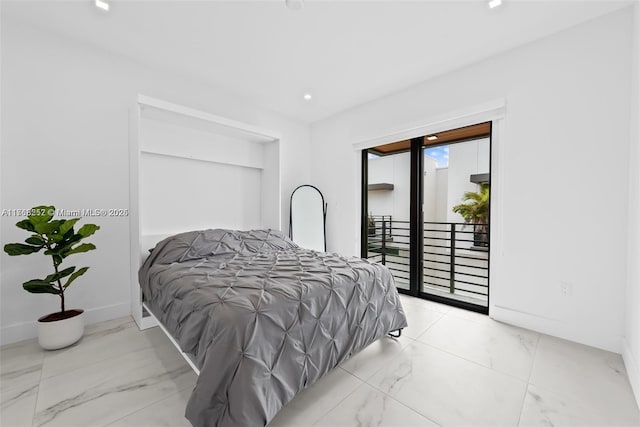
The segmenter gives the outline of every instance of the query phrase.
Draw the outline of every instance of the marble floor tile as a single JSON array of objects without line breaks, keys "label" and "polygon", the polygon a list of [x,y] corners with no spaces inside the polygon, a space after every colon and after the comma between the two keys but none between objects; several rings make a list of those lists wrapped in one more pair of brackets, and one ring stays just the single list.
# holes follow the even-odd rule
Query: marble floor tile
[{"label": "marble floor tile", "polygon": [[102,336],[106,336],[128,328],[134,326],[137,328],[133,319],[131,316],[126,316],[115,319],[91,324],[86,326],[83,338],[84,341],[90,337],[98,339]]},{"label": "marble floor tile", "polygon": [[148,348],[98,362],[64,374],[45,379],[41,382],[35,415],[34,426],[102,426],[119,419],[195,384],[196,376],[177,350],[170,344],[154,348]]},{"label": "marble floor tile", "polygon": [[[620,355],[553,337],[542,335],[539,342],[530,380],[530,384],[535,386],[537,390],[545,390],[552,392],[557,396],[577,402],[584,406],[589,406],[592,411],[603,413],[614,413],[621,419],[633,419],[638,416],[638,409],[629,384],[625,367]],[[538,395],[547,396],[540,391]]]},{"label": "marble floor tile", "polygon": [[[412,426],[440,424],[461,426],[506,425],[537,426],[640,426],[640,416],[620,355],[494,322],[488,317],[403,296],[403,302],[410,324],[400,339],[381,338],[300,394],[281,411],[268,427],[351,426]],[[0,425],[12,427],[37,426],[186,427],[190,425],[184,417],[185,406],[197,377],[158,327],[140,332],[128,317],[88,326],[81,342],[67,349],[49,352],[41,349],[35,340],[0,347]],[[416,341],[411,337],[423,327]]]},{"label": "marble floor tile", "polygon": [[116,357],[130,352],[153,347],[167,341],[166,336],[157,328],[140,331],[130,317],[101,323],[99,327],[94,327],[88,330],[84,337],[77,343],[67,348],[51,352],[45,354],[42,373],[42,378],[47,378],[77,369],[104,360]]},{"label": "marble floor tile", "polygon": [[414,339],[418,337],[444,316],[444,312],[437,311],[424,304],[408,303],[403,306],[407,319],[408,327],[402,330],[402,335]]},{"label": "marble floor tile", "polygon": [[4,346],[0,349],[0,382],[3,390],[18,388],[24,391],[31,388],[39,383],[45,352],[38,344],[36,340],[29,340],[18,343]]},{"label": "marble floor tile", "polygon": [[14,388],[10,390],[2,389],[0,399],[0,426],[7,427],[20,427],[31,426],[37,399],[39,386],[36,385],[29,388]]},{"label": "marble floor tile", "polygon": [[488,315],[459,308],[455,307],[451,307],[451,310],[447,312],[448,315],[464,319],[482,323],[485,322],[493,322],[494,320]]},{"label": "marble floor tile", "polygon": [[323,427],[348,427],[352,426],[365,427],[402,427],[425,426],[438,426],[435,423],[385,394],[367,384],[362,384],[355,392],[351,394],[336,407],[318,421],[314,426]]},{"label": "marble floor tile", "polygon": [[363,383],[362,381],[342,369],[338,368],[330,372],[314,384],[300,393],[280,411],[276,417],[271,422],[268,427],[305,427],[310,426],[341,401]]},{"label": "marble floor tile", "polygon": [[578,427],[587,426],[627,426],[640,426],[640,414],[636,411],[626,411],[620,412],[613,410],[606,410],[600,405],[595,405],[591,402],[584,401],[574,396],[561,396],[548,390],[529,385],[525,399],[519,425],[523,427],[546,426],[574,426]]},{"label": "marble floor tile", "polygon": [[534,332],[495,321],[490,320],[478,322],[454,316],[447,314],[416,340],[433,346],[500,372],[512,375],[524,381],[528,381],[532,366],[539,335]]},{"label": "marble floor tile", "polygon": [[146,407],[111,424],[107,427],[192,427],[190,422],[186,419],[184,415],[187,402],[191,394],[192,388],[187,388],[165,399]]},{"label": "marble floor tile", "polygon": [[442,313],[447,313],[453,308],[450,306],[432,301],[414,297],[402,294],[399,295],[404,308],[405,305],[414,306],[418,308],[425,308]]},{"label": "marble floor tile", "polygon": [[399,338],[384,337],[371,344],[353,356],[341,365],[342,368],[359,378],[366,380],[394,359],[401,350],[414,340],[405,335],[403,330],[403,335]]},{"label": "marble floor tile", "polygon": [[451,426],[471,425],[476,426],[517,425],[527,385],[525,382],[418,342],[410,344],[390,363],[367,382],[440,425]]}]

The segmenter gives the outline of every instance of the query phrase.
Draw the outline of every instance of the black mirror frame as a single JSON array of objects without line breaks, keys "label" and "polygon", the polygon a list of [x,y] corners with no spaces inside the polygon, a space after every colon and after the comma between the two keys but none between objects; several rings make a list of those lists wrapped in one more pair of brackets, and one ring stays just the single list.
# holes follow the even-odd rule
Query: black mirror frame
[{"label": "black mirror frame", "polygon": [[290,203],[289,232],[289,238],[293,240],[292,231],[292,200],[294,195],[297,190],[303,187],[310,187],[317,191],[320,196],[322,201],[323,211],[323,232],[324,248],[324,252],[326,252],[326,224],[327,204],[324,199],[322,192],[316,187],[312,185],[307,184],[303,184],[295,188],[291,194],[290,199]]}]

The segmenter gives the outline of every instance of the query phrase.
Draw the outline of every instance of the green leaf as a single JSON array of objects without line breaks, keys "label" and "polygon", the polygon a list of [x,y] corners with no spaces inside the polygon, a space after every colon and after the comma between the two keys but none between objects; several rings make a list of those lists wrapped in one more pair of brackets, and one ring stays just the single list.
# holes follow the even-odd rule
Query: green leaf
[{"label": "green leaf", "polygon": [[44,251],[44,254],[47,255],[60,255],[68,248],[64,247],[58,246],[52,249],[48,249]]},{"label": "green leaf", "polygon": [[45,245],[45,241],[39,236],[37,235],[32,235],[32,236],[26,239],[25,242],[32,245],[43,246]]},{"label": "green leaf", "polygon": [[61,220],[53,220],[53,221],[35,224],[35,231],[41,234],[52,235],[58,233],[60,226],[62,222]]},{"label": "green leaf", "polygon": [[46,255],[57,254],[62,254],[71,249],[74,244],[82,239],[82,236],[78,234],[73,234],[72,230],[70,230],[63,235],[58,234],[51,236],[51,238],[55,244],[51,249],[45,252]]},{"label": "green leaf", "polygon": [[7,254],[11,256],[24,255],[39,252],[42,246],[35,246],[18,243],[11,243],[4,246],[4,250]]},{"label": "green leaf", "polygon": [[31,209],[31,215],[27,216],[30,222],[35,225],[49,222],[53,217],[55,213],[55,206],[38,206]]},{"label": "green leaf", "polygon": [[23,288],[27,291],[33,293],[41,293],[60,294],[60,291],[49,283],[38,279],[34,279],[36,280],[31,280],[27,282],[23,283]]},{"label": "green leaf", "polygon": [[49,283],[57,281],[62,278],[68,276],[74,272],[76,267],[74,266],[65,269],[57,273],[51,274],[47,276],[43,281]]},{"label": "green leaf", "polygon": [[78,230],[78,234],[79,234],[84,238],[88,237],[93,234],[98,230],[100,229],[100,227],[94,224],[85,224]]},{"label": "green leaf", "polygon": [[72,230],[73,226],[82,218],[75,218],[67,220],[66,220],[61,224],[59,232],[64,235],[65,234],[69,231]]},{"label": "green leaf", "polygon": [[56,234],[52,234],[48,236],[54,243],[58,243],[62,241],[64,239],[64,235],[57,233]]},{"label": "green leaf", "polygon": [[25,220],[22,220],[17,223],[16,224],[17,227],[31,232],[34,232],[35,230],[34,224],[29,221],[28,219],[23,219]]},{"label": "green leaf", "polygon": [[89,268],[90,267],[83,267],[70,276],[66,283],[63,286],[64,290],[65,289],[76,279],[80,276],[84,274]]},{"label": "green leaf", "polygon": [[83,243],[62,254],[63,259],[64,258],[72,254],[86,252],[92,250],[96,248],[94,244],[90,243]]}]

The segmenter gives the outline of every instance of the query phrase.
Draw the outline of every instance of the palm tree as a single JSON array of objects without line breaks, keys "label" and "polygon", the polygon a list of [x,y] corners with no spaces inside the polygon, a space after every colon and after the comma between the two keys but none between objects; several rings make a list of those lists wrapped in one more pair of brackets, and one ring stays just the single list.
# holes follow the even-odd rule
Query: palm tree
[{"label": "palm tree", "polygon": [[463,198],[463,203],[457,205],[452,208],[453,212],[460,214],[464,218],[466,223],[470,223],[474,225],[474,246],[488,246],[488,231],[489,209],[489,188],[488,184],[480,184],[480,192],[465,192]]}]

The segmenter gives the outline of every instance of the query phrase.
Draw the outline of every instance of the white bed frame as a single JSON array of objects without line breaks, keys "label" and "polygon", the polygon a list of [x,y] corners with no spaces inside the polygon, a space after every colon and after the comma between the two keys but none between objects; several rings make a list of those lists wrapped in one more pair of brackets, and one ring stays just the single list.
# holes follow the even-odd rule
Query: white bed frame
[{"label": "white bed frame", "polygon": [[[175,340],[144,304],[138,280],[138,270],[156,243],[178,232],[209,228],[224,228],[237,229],[264,228],[281,229],[280,136],[276,132],[165,101],[139,94],[130,112],[129,135],[130,159],[130,243],[131,314],[140,329],[160,326],[198,375],[199,371],[189,356],[182,351]],[[211,173],[211,191],[221,197],[229,196],[231,202],[222,213],[219,204],[197,194],[190,198],[189,185]],[[234,181],[218,183],[215,178],[227,174],[242,178],[243,191],[229,190]],[[160,181],[167,176],[171,176],[171,182],[155,185],[154,176]],[[178,215],[175,204],[166,204],[174,197],[184,215]],[[248,209],[247,204],[258,207],[258,209]],[[208,182],[203,187],[208,190]]]}]

